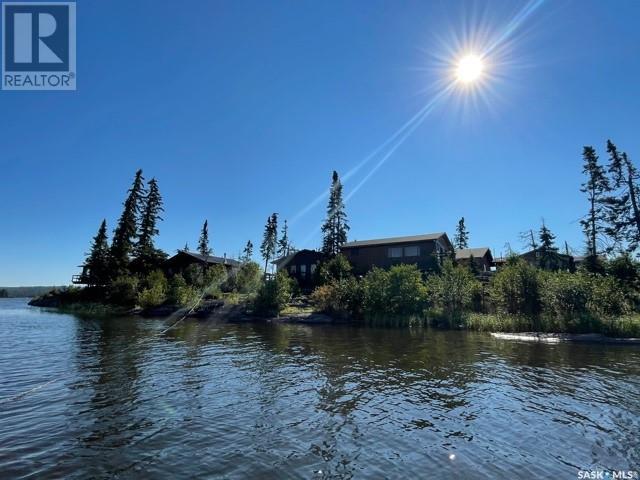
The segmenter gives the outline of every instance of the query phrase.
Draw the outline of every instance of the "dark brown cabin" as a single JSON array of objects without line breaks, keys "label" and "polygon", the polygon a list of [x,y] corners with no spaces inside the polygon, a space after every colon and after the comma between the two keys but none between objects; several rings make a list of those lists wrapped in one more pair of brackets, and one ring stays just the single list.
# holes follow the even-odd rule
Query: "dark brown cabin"
[{"label": "dark brown cabin", "polygon": [[479,247],[477,248],[469,248],[456,250],[455,257],[456,263],[468,265],[470,260],[473,259],[477,272],[490,272],[494,262],[491,251],[488,247]]},{"label": "dark brown cabin", "polygon": [[[560,253],[556,251],[550,251],[549,255],[551,259],[551,265],[547,267],[553,270],[570,271],[575,270],[575,264],[574,257],[570,255]],[[519,255],[519,256],[531,265],[538,267],[545,268],[541,263],[544,253],[541,248],[537,248]]]},{"label": "dark brown cabin", "polygon": [[416,264],[421,271],[429,271],[435,269],[453,250],[453,246],[445,233],[433,233],[429,234],[348,242],[341,247],[341,253],[353,264],[354,273],[360,275],[364,274],[374,266],[386,268],[399,264]]},{"label": "dark brown cabin", "polygon": [[320,263],[324,258],[322,252],[312,250],[304,249],[292,253],[284,257],[282,257],[272,262],[276,267],[277,271],[285,270],[291,278],[296,279],[301,288],[305,289],[312,288],[315,284],[316,277],[315,273]]},{"label": "dark brown cabin", "polygon": [[240,266],[240,262],[225,257],[209,256],[204,256],[198,253],[187,251],[179,251],[178,253],[163,262],[162,267],[167,276],[171,276],[179,273],[183,273],[185,269],[191,265],[206,265],[210,266],[215,265],[224,265],[228,272],[236,269]]}]

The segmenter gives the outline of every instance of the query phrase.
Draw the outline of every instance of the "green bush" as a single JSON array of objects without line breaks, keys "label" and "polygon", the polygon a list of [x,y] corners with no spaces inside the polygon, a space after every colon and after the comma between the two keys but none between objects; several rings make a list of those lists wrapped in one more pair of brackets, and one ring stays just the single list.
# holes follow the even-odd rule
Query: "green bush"
[{"label": "green bush", "polygon": [[422,275],[416,265],[395,265],[387,271],[375,267],[362,279],[363,310],[366,318],[373,320],[379,320],[389,316],[413,317],[422,316],[428,303],[426,286],[422,280]]},{"label": "green bush", "polygon": [[277,273],[274,279],[266,280],[259,289],[256,297],[253,303],[253,310],[256,315],[267,317],[278,316],[283,309],[290,301],[292,297],[292,292],[295,286],[295,281],[288,276],[284,270]]},{"label": "green bush", "polygon": [[138,303],[141,307],[146,308],[150,308],[158,306],[164,303],[166,299],[165,291],[158,286],[150,288],[146,288],[139,292],[138,297]]},{"label": "green bush", "polygon": [[173,305],[186,306],[190,306],[194,304],[197,299],[198,294],[194,287],[188,285],[186,281],[182,275],[176,274],[169,282],[167,296],[167,302]]},{"label": "green bush", "polygon": [[315,308],[319,311],[324,312],[337,318],[348,319],[359,319],[362,315],[362,290],[361,285],[354,277],[348,277],[340,280],[335,280],[328,284],[317,287],[313,292],[311,296],[311,300]]},{"label": "green bush", "polygon": [[626,315],[632,313],[632,305],[630,300],[623,287],[617,279],[607,276],[591,275],[591,295],[588,303],[588,307],[594,314],[605,317]]},{"label": "green bush", "polygon": [[459,266],[448,260],[444,262],[440,275],[429,275],[426,283],[429,301],[430,305],[434,306],[440,309],[445,316],[452,320],[461,318],[464,313],[474,308],[479,310],[481,302],[481,295],[482,287],[480,283],[474,276],[471,270],[466,266]]},{"label": "green bush", "polygon": [[318,270],[319,282],[322,285],[345,279],[352,276],[352,265],[344,255],[339,254],[329,260],[322,263],[321,264]]},{"label": "green bush", "polygon": [[208,266],[204,271],[201,288],[204,290],[205,295],[218,296],[220,295],[222,285],[226,282],[228,275],[226,267],[220,264]]},{"label": "green bush", "polygon": [[490,284],[489,291],[490,298],[498,313],[529,316],[536,315],[540,312],[539,271],[521,259],[510,259],[504,267],[496,273]]},{"label": "green bush", "polygon": [[120,276],[111,282],[108,288],[107,297],[109,302],[117,305],[132,306],[136,304],[138,297],[137,298],[138,280],[136,276]]},{"label": "green bush", "polygon": [[150,308],[160,305],[165,302],[168,289],[168,282],[162,271],[157,270],[148,274],[142,282],[143,287],[138,294],[138,303],[144,308]]},{"label": "green bush", "polygon": [[257,292],[262,280],[262,271],[259,265],[254,262],[247,262],[242,264],[236,272],[228,278],[224,286],[224,290],[231,292],[236,292],[246,294],[251,294]]},{"label": "green bush", "polygon": [[573,274],[565,272],[543,274],[541,283],[540,296],[543,311],[558,318],[564,319],[583,315],[588,313],[588,303],[591,297],[591,276],[584,273],[579,273]]}]

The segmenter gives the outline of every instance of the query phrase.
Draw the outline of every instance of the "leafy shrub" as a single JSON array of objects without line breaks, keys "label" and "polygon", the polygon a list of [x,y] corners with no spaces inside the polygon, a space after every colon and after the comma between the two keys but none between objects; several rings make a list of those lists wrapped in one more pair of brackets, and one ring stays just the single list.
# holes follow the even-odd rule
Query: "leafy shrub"
[{"label": "leafy shrub", "polygon": [[182,275],[176,274],[169,282],[167,296],[167,300],[170,304],[182,306],[192,305],[196,300],[198,296],[197,291],[191,286],[187,285],[186,281]]},{"label": "leafy shrub", "polygon": [[543,311],[556,317],[565,319],[586,314],[589,310],[587,305],[591,296],[591,278],[588,274],[580,273],[573,274],[565,272],[558,272],[556,273],[550,273],[542,276],[541,289],[540,295]]},{"label": "leafy shrub", "polygon": [[510,259],[507,263],[493,278],[490,284],[489,293],[493,303],[499,313],[513,314],[534,315],[538,314],[540,310],[539,279],[539,271],[521,259],[514,260]]},{"label": "leafy shrub", "polygon": [[478,310],[481,299],[477,300],[481,293],[482,288],[480,283],[474,276],[471,270],[466,266],[459,266],[448,260],[444,262],[440,275],[430,275],[426,282],[427,286],[428,297],[431,305],[441,309],[446,316],[451,319],[457,319],[461,317],[463,313],[473,308],[475,303]]},{"label": "leafy shrub", "polygon": [[345,318],[357,319],[362,316],[362,289],[360,284],[354,277],[348,277],[340,280],[335,280],[328,284],[317,287],[313,292],[311,296],[311,300],[316,309],[338,318]]},{"label": "leafy shrub", "polygon": [[422,280],[422,276],[416,265],[395,265],[387,271],[377,268],[372,269],[364,278],[362,282],[363,294],[363,309],[366,317],[370,319],[379,319],[385,316],[411,316],[422,315],[428,303],[426,286]]},{"label": "leafy shrub", "polygon": [[235,292],[247,294],[255,293],[261,285],[262,273],[260,266],[254,262],[247,262],[242,264],[236,272],[228,278],[224,286],[224,290],[231,292]]},{"label": "leafy shrub", "polygon": [[205,294],[216,296],[220,294],[222,285],[226,282],[228,276],[226,267],[220,264],[208,266],[204,271],[201,288],[205,290]]},{"label": "leafy shrub", "polygon": [[188,285],[198,288],[201,288],[204,282],[203,279],[203,265],[199,264],[191,264],[184,268],[182,273],[183,277]]},{"label": "leafy shrub", "polygon": [[168,282],[162,271],[157,270],[148,274],[142,283],[144,288],[138,293],[138,303],[144,308],[150,308],[160,305],[166,301],[166,296],[168,288]]},{"label": "leafy shrub", "polygon": [[253,310],[256,315],[268,317],[278,316],[282,310],[290,301],[292,297],[292,291],[294,288],[295,281],[288,276],[285,271],[279,271],[274,279],[265,281],[259,289],[253,304]]},{"label": "leafy shrub", "polygon": [[111,284],[108,289],[107,297],[110,303],[126,306],[132,306],[136,304],[137,300],[138,279],[134,276],[120,276],[111,282]]},{"label": "leafy shrub", "polygon": [[595,314],[601,316],[617,316],[629,314],[632,310],[632,306],[630,301],[619,281],[612,277],[597,275],[591,275],[591,293],[588,305],[589,309]]},{"label": "leafy shrub", "polygon": [[345,279],[352,276],[352,265],[344,255],[340,254],[321,264],[318,270],[319,274],[319,283],[322,285]]}]

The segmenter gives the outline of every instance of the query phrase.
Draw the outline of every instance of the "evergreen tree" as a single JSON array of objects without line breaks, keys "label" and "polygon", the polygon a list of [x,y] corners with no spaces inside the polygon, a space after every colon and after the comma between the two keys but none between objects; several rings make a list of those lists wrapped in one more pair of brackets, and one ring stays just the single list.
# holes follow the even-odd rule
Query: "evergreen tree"
[{"label": "evergreen tree", "polygon": [[153,238],[160,232],[157,228],[157,223],[163,219],[160,215],[164,210],[163,204],[156,179],[154,178],[148,182],[148,190],[145,199],[145,203],[140,224],[140,230],[137,247],[138,255],[142,255],[147,254],[155,249]]},{"label": "evergreen tree", "polygon": [[539,266],[544,269],[551,270],[557,270],[559,266],[558,249],[555,245],[555,236],[543,221],[539,233],[540,247],[538,251],[539,253]]},{"label": "evergreen tree", "polygon": [[248,240],[246,245],[243,251],[241,256],[241,260],[243,263],[247,263],[251,261],[253,254],[253,245],[251,241],[252,240]]},{"label": "evergreen tree", "polygon": [[285,220],[283,225],[281,237],[278,241],[277,253],[280,258],[287,255],[293,250],[288,235],[288,229],[287,220]]},{"label": "evergreen tree", "polygon": [[209,245],[208,222],[209,221],[205,220],[200,235],[198,245],[198,252],[205,258],[212,255],[213,251]]},{"label": "evergreen tree", "polygon": [[347,233],[349,229],[344,202],[342,196],[342,185],[339,179],[338,173],[334,171],[332,177],[332,184],[330,188],[329,199],[327,209],[327,216],[322,227],[323,238],[322,251],[327,255],[332,256],[340,253],[340,248],[347,240]]},{"label": "evergreen tree", "polygon": [[159,190],[157,182],[154,177],[148,183],[148,188],[142,213],[140,224],[140,231],[136,248],[137,261],[140,272],[145,275],[156,269],[167,254],[155,248],[153,237],[160,233],[157,227],[158,221],[162,220],[160,214],[164,211],[162,199]]},{"label": "evergreen tree", "polygon": [[188,242],[185,242],[185,244],[182,251],[187,252],[189,252],[189,247]]},{"label": "evergreen tree", "polygon": [[608,139],[607,144],[607,150],[609,157],[608,173],[612,175],[612,190],[616,191],[610,196],[605,198],[604,202],[607,209],[607,220],[608,224],[604,231],[613,241],[613,248],[617,247],[626,252],[631,253],[637,250],[640,245],[640,201],[638,197],[640,190],[638,183],[640,176],[637,170],[625,152],[619,153],[616,146]]},{"label": "evergreen tree", "polygon": [[273,257],[276,252],[278,243],[277,238],[277,213],[273,213],[267,220],[260,250],[262,257],[265,261],[264,271],[266,275],[269,260]]},{"label": "evergreen tree", "polygon": [[143,204],[145,196],[144,183],[144,179],[142,175],[142,170],[138,170],[135,175],[134,181],[131,188],[128,191],[128,195],[124,203],[124,208],[114,232],[110,253],[111,261],[111,272],[114,278],[121,275],[128,273],[128,268],[130,257],[134,249],[134,242],[137,236],[138,220]]},{"label": "evergreen tree", "polygon": [[587,266],[591,265],[596,267],[598,251],[598,246],[605,228],[605,223],[607,218],[606,211],[607,195],[611,190],[609,182],[604,170],[598,161],[598,157],[593,147],[589,146],[585,146],[583,152],[584,165],[583,166],[583,172],[587,178],[582,185],[581,191],[587,194],[587,198],[589,203],[589,208],[588,212],[581,222],[587,241]]},{"label": "evergreen tree", "polygon": [[468,246],[469,234],[467,230],[465,225],[465,221],[464,217],[460,218],[460,219],[456,228],[456,233],[454,236],[454,244],[455,248],[459,250],[469,248]]},{"label": "evergreen tree", "polygon": [[110,262],[106,220],[103,220],[96,234],[93,239],[90,252],[85,262],[88,272],[88,281],[89,285],[104,285],[108,283],[109,279],[109,274]]}]

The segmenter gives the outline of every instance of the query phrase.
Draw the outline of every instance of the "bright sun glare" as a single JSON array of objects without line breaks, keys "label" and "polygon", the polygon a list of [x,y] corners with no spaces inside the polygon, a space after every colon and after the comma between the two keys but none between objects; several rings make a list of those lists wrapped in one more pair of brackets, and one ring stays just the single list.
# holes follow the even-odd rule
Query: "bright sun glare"
[{"label": "bright sun glare", "polygon": [[484,67],[483,61],[478,55],[470,54],[461,58],[457,64],[456,69],[456,76],[458,81],[469,84],[477,80],[482,74]]}]

